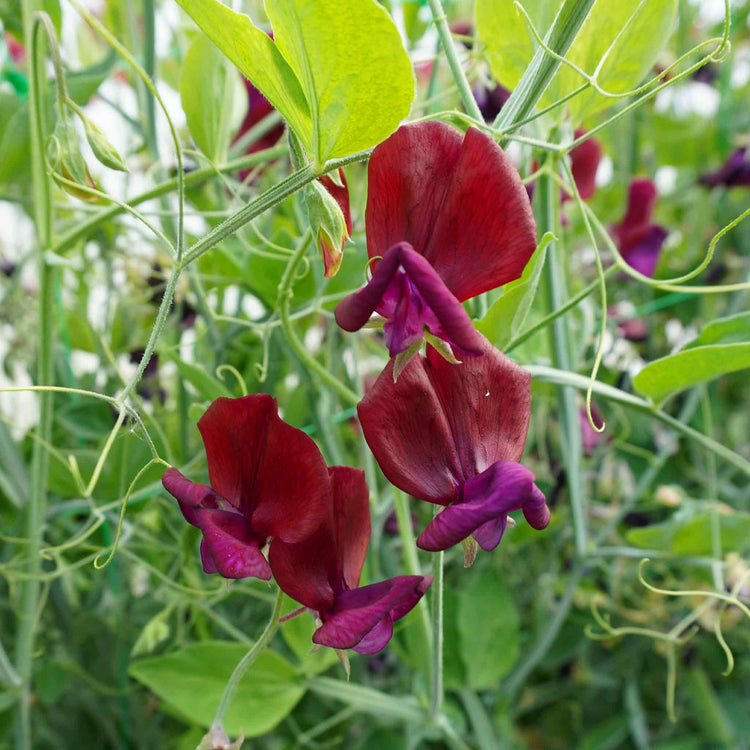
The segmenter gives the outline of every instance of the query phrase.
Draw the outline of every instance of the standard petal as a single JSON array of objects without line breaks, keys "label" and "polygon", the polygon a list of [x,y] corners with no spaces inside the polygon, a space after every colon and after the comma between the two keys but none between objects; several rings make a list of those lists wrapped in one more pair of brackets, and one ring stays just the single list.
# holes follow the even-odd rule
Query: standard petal
[{"label": "standard petal", "polygon": [[371,534],[371,527],[369,497],[369,490],[363,470],[344,466],[336,466],[328,468],[331,479],[333,502],[333,515],[336,536],[335,547],[338,553],[338,563],[335,582],[343,580],[348,588],[353,589],[358,587],[362,568],[364,564]]},{"label": "standard petal", "polygon": [[343,649],[354,648],[379,625],[386,616],[391,617],[391,612],[405,601],[411,601],[416,591],[424,586],[424,576],[401,576],[360,588],[343,592],[337,596],[335,604],[330,613],[323,614],[324,624],[313,634],[313,642],[335,648]]},{"label": "standard petal", "polygon": [[296,542],[311,534],[320,524],[328,511],[330,484],[324,459],[312,439],[299,430],[283,422],[278,415],[276,399],[263,393],[235,399],[221,398],[214,401],[198,423],[206,449],[211,486],[249,518],[254,530],[262,536],[273,536],[287,542]]},{"label": "standard petal", "polygon": [[527,192],[517,171],[502,149],[488,136],[470,127],[463,140],[460,157],[455,166],[447,192],[428,244],[423,253],[457,299],[462,301],[503,285],[519,277],[536,248],[536,226]]},{"label": "standard petal", "polygon": [[464,500],[447,508],[436,516],[418,538],[417,544],[420,548],[430,551],[445,550],[462,540],[481,528],[476,541],[487,551],[494,548],[499,543],[502,533],[498,534],[500,523],[496,529],[484,525],[498,518],[502,522],[509,512],[522,509],[535,528],[544,528],[549,520],[549,512],[544,502],[544,497],[534,484],[534,475],[522,465],[514,462],[499,461],[481,474],[468,480],[464,486]]},{"label": "standard petal", "polygon": [[457,299],[462,301],[519,277],[536,246],[536,229],[529,200],[519,175],[502,150],[493,140],[472,127],[463,139],[455,129],[436,121],[404,125],[372,153],[368,173],[368,198],[366,217],[369,258],[382,256],[395,244],[404,240],[428,260]]},{"label": "standard petal", "polygon": [[657,196],[657,190],[654,182],[647,178],[640,178],[632,181],[629,188],[628,200],[626,212],[621,222],[613,228],[617,239],[620,252],[625,255],[640,242],[648,231],[651,225],[651,219]]},{"label": "standard petal", "polygon": [[260,550],[261,541],[253,532],[246,519],[237,512],[197,509],[196,518],[203,533],[206,555],[202,554],[205,570],[207,559],[212,562],[217,572],[225,578],[236,579],[255,577],[268,581],[271,577],[271,570]]},{"label": "standard petal", "polygon": [[484,352],[480,357],[467,358],[460,366],[447,362],[433,347],[428,347],[425,367],[431,386],[438,398],[440,407],[448,422],[464,477],[468,478],[481,473],[496,461],[519,461],[523,453],[530,419],[530,377],[527,372],[484,340]]},{"label": "standard petal", "polygon": [[397,382],[393,382],[393,359],[385,368],[358,406],[358,413],[364,436],[386,478],[397,487],[421,500],[446,505],[457,499],[464,479],[447,416],[427,373],[425,358],[419,355],[410,362],[399,376]]}]

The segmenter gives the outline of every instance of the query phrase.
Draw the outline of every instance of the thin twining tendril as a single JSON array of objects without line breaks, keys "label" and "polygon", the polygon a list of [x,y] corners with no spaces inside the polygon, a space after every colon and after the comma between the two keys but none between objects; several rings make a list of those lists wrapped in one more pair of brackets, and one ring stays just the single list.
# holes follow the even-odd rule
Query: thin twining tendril
[{"label": "thin twining tendril", "polygon": [[247,387],[243,378],[239,371],[233,366],[229,364],[221,364],[215,371],[217,377],[226,383],[226,379],[224,373],[229,373],[233,375],[240,389],[240,391],[243,397],[248,395]]},{"label": "thin twining tendril", "polygon": [[607,98],[616,99],[628,98],[639,94],[647,90],[660,81],[688,57],[709,45],[714,44],[718,45],[715,50],[703,58],[702,63],[709,60],[716,61],[721,60],[720,56],[729,46],[730,17],[729,0],[725,0],[725,13],[722,36],[712,38],[700,43],[684,54],[667,68],[642,85],[625,92],[611,92],[601,87],[597,80],[608,57],[635,19],[647,0],[642,0],[618,33],[600,60],[593,74],[588,74],[584,70],[564,56],[557,53],[548,46],[541,37],[528,13],[521,3],[516,0],[513,5],[522,15],[532,35],[543,50],[549,55],[574,71],[601,95]]}]

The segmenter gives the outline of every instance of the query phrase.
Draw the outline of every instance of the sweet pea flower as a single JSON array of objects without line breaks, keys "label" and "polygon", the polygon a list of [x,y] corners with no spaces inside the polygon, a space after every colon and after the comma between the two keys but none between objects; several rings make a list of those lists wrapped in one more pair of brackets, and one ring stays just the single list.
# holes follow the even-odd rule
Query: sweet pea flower
[{"label": "sweet pea flower", "polygon": [[320,524],[327,511],[331,487],[327,467],[318,447],[306,434],[282,421],[278,415],[277,400],[266,394],[255,394],[239,398],[220,398],[213,402],[197,424],[206,449],[210,486],[192,482],[174,468],[167,469],[161,480],[165,489],[177,499],[185,519],[202,531],[201,555],[204,571],[232,579],[255,577],[268,581],[271,577],[271,569],[261,550],[272,537],[271,548],[281,542],[297,542],[309,536]]},{"label": "sweet pea flower", "polygon": [[700,176],[699,180],[700,184],[710,187],[714,187],[722,185],[728,188],[733,187],[750,187],[750,159],[747,154],[748,148],[742,147],[734,151],[720,168],[714,172],[706,174]]},{"label": "sweet pea flower", "polygon": [[[602,148],[600,143],[594,136],[589,138],[570,150],[571,170],[575,184],[582,199],[587,200],[595,195],[596,187],[596,176],[602,155]],[[580,129],[575,132],[576,139],[585,135],[585,131]]]},{"label": "sweet pea flower", "polygon": [[312,639],[314,643],[338,649],[351,649],[364,654],[376,653],[386,645],[393,633],[393,623],[411,611],[432,582],[432,576],[401,576],[358,588],[371,532],[368,487],[362,470],[349,467],[335,466],[328,469],[332,491],[329,495],[328,512],[319,528],[305,540],[293,544],[275,540],[270,549],[269,559],[276,582],[292,598],[316,612],[321,622]]},{"label": "sweet pea flower", "polygon": [[652,223],[652,215],[657,196],[657,190],[653,181],[647,178],[641,178],[631,181],[626,212],[621,222],[612,229],[620,252],[629,265],[645,276],[653,276],[662,246],[668,235],[668,231],[663,227]]},{"label": "sweet pea flower", "polygon": [[482,350],[481,338],[460,303],[518,278],[536,247],[536,229],[529,200],[517,171],[500,147],[488,136],[470,127],[465,136],[445,124],[433,121],[405,125],[374,150],[368,166],[368,197],[366,211],[367,248],[374,270],[367,285],[340,302],[336,309],[336,320],[345,331],[357,331],[365,325],[374,311],[385,317],[384,332],[390,355],[395,356],[419,344],[426,332],[441,339],[463,354],[479,354]]},{"label": "sweet pea flower", "polygon": [[394,384],[392,360],[357,407],[365,438],[388,481],[418,499],[445,507],[417,538],[418,547],[431,551],[444,550],[471,536],[485,552],[499,545],[512,511],[521,510],[531,526],[542,530],[551,518],[542,493],[534,484],[534,474],[519,463],[524,449],[530,416],[530,375],[483,339],[483,356],[469,359],[459,366],[450,364],[428,345],[426,355],[413,358]]}]

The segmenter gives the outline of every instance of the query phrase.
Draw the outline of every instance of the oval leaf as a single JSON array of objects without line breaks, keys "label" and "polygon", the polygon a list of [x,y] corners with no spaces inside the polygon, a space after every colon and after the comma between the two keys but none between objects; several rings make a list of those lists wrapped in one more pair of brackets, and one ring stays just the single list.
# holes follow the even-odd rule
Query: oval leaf
[{"label": "oval leaf", "polygon": [[[150,689],[176,713],[189,723],[210,727],[225,685],[238,662],[247,652],[250,645],[215,641],[207,641],[190,645],[170,654],[138,661],[130,667],[129,674]],[[274,652],[266,650],[260,654],[239,684],[224,721],[224,728],[229,735],[259,736],[271,730],[290,713],[305,692],[305,688],[288,662]]]},{"label": "oval leaf", "polygon": [[633,382],[636,389],[656,402],[661,402],[669,396],[700,383],[750,366],[750,342],[737,344],[713,345],[690,348],[650,363],[635,376]]}]

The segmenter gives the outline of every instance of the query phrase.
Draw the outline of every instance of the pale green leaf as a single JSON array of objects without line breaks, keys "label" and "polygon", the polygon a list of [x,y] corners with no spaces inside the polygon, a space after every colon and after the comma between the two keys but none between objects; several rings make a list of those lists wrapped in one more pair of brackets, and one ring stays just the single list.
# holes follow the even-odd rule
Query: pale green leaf
[{"label": "pale green leaf", "polygon": [[750,342],[720,345],[710,345],[686,349],[677,353],[652,362],[642,369],[635,377],[633,382],[636,389],[656,402],[661,402],[669,396],[698,384],[735,371],[750,367]]},{"label": "pale green leaf", "polygon": [[512,668],[518,656],[519,644],[519,616],[510,590],[503,576],[495,570],[484,570],[481,575],[475,575],[459,593],[457,622],[461,656],[466,672],[468,687],[474,690],[487,689],[497,685],[498,681]]},{"label": "pale green leaf", "polygon": [[198,34],[192,42],[183,62],[179,85],[182,104],[190,134],[202,152],[217,164],[225,161],[228,147],[232,134],[230,127],[234,123],[237,104],[244,105],[246,98],[243,85],[237,70],[209,39],[204,34]]},{"label": "pale green leaf", "polygon": [[268,99],[287,121],[315,162],[321,164],[329,159],[348,155],[375,146],[393,132],[409,112],[414,93],[414,79],[410,61],[394,24],[384,9],[373,0],[317,0],[313,3],[305,0],[277,0],[266,7],[274,31],[274,42],[246,16],[232,11],[217,0],[177,0],[216,45]]},{"label": "pale green leaf", "polygon": [[547,245],[555,237],[550,233],[546,233],[525,268],[521,277],[505,286],[501,296],[491,306],[483,318],[475,322],[476,328],[497,348],[502,350],[521,329],[526,320],[537,291],[539,280],[546,256]]},{"label": "pale green leaf", "polygon": [[[606,57],[597,78],[599,85],[608,92],[623,93],[640,85],[651,69],[660,51],[667,41],[674,24],[678,0],[597,0],[567,55],[567,59],[591,75],[595,74],[598,64]],[[492,72],[499,82],[511,89],[515,87],[538,46],[523,17],[514,6],[514,0],[477,0],[475,13],[478,37],[485,47]],[[544,38],[561,4],[560,0],[523,0],[523,5],[540,36]],[[616,102],[590,88],[567,103],[567,107],[577,121]],[[572,92],[585,81],[578,73],[563,63],[551,82],[543,103],[548,103]]]},{"label": "pale green leaf", "polygon": [[[138,661],[131,666],[129,672],[132,677],[145,685],[164,701],[171,710],[188,722],[209,728],[225,685],[238,662],[247,652],[249,645],[215,641],[206,641],[190,645],[170,654]],[[267,650],[261,653],[240,682],[224,721],[224,728],[229,735],[236,736],[243,732],[246,737],[259,736],[271,730],[290,713],[305,692],[304,685],[291,665],[276,653]]]},{"label": "pale green leaf", "polygon": [[685,349],[706,345],[750,342],[750,312],[746,312],[716,320],[705,325],[697,337],[685,345]]}]

